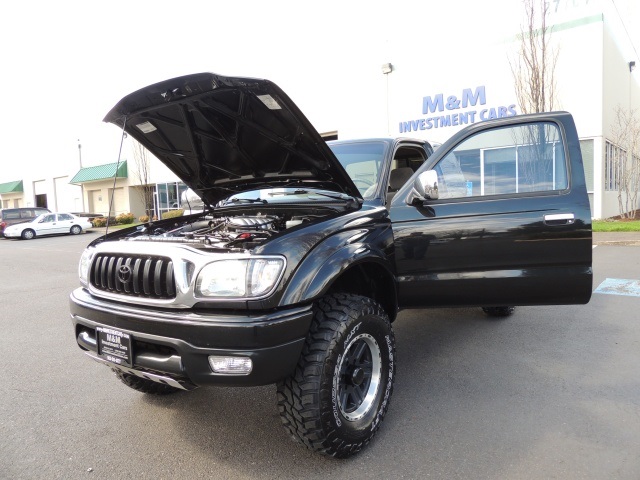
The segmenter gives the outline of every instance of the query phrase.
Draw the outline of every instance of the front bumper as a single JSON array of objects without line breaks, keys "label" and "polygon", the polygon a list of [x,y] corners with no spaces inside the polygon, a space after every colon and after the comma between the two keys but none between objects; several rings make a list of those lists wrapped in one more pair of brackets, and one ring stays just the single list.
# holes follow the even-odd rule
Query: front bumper
[{"label": "front bumper", "polygon": [[[246,312],[235,314],[210,313],[203,311],[141,308],[92,297],[84,288],[78,288],[70,294],[70,309],[76,340],[80,348],[93,358],[112,367],[127,370],[98,357],[96,330],[98,326],[112,327],[130,334],[132,338],[133,370],[128,372],[148,379],[187,389],[203,385],[237,385],[250,386],[270,384],[287,377],[294,371],[310,326],[313,313],[310,305],[284,310],[250,315]],[[250,374],[238,376],[214,374],[207,359],[211,355],[250,357],[254,365]]]}]

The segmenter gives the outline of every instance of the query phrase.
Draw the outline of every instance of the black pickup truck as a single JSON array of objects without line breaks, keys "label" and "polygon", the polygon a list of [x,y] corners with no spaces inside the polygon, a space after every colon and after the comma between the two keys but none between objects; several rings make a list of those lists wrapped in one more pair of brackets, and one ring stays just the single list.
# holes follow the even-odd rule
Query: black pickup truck
[{"label": "black pickup truck", "polygon": [[326,143],[285,93],[270,81],[205,73],[181,77],[146,87],[123,98],[104,118],[138,140],[201,197],[207,207],[202,213],[154,222],[110,233],[93,241],[83,253],[79,267],[80,287],[70,295],[71,318],[77,343],[86,354],[110,367],[125,385],[145,393],[166,394],[207,385],[277,385],[278,409],[290,435],[316,452],[344,458],[359,451],[374,436],[388,408],[397,366],[392,324],[401,308],[477,306],[490,315],[509,315],[517,305],[582,304],[590,300],[592,280],[591,219],[576,128],[570,114],[562,112],[513,117],[474,124],[456,134],[434,152],[425,140],[379,138]]}]

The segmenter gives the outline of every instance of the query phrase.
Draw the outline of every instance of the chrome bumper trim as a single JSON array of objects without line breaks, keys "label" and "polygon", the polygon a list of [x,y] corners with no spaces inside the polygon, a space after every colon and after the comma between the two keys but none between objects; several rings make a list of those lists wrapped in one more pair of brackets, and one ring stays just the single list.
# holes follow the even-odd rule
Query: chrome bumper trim
[{"label": "chrome bumper trim", "polygon": [[168,377],[138,370],[112,363],[95,355],[91,352],[85,351],[84,353],[97,362],[107,366],[113,369],[116,369],[125,373],[131,374],[144,379],[152,381],[157,383],[164,384],[183,390],[188,391],[196,389],[198,386],[186,381],[181,381]]}]

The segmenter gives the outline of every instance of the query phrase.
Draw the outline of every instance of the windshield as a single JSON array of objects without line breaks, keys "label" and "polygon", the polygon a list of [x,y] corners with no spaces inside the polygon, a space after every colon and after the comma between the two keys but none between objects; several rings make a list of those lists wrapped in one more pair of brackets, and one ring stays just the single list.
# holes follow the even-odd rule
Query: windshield
[{"label": "windshield", "polygon": [[364,199],[368,199],[373,198],[382,172],[384,155],[385,155],[386,143],[379,141],[372,141],[370,142],[361,142],[337,144],[329,144],[330,148],[338,159],[360,192]]}]

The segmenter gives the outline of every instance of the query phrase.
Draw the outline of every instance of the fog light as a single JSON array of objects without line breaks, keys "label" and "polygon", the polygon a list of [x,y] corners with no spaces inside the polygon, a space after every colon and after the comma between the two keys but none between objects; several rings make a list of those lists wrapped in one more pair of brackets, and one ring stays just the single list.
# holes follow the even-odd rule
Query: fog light
[{"label": "fog light", "polygon": [[222,375],[248,375],[252,370],[252,360],[247,357],[237,357],[215,356],[209,356],[208,358],[211,369],[214,373]]}]

